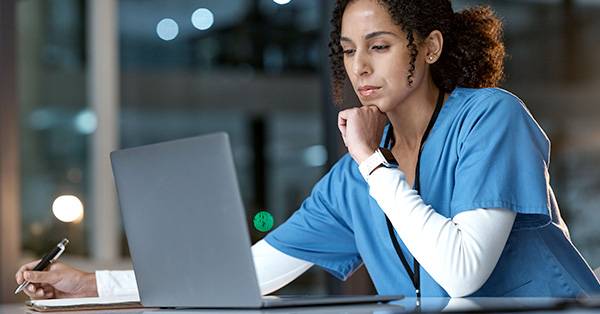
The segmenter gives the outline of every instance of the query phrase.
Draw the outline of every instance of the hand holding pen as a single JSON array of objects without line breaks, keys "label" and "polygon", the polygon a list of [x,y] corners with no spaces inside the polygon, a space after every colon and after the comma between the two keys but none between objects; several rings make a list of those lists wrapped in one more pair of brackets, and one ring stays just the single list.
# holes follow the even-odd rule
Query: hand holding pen
[{"label": "hand holding pen", "polygon": [[[66,246],[69,242],[69,240],[65,238],[53,248],[50,252],[43,256],[43,258],[37,264],[33,269],[33,271],[42,271],[46,269],[50,264],[55,262],[65,250]],[[17,294],[23,290],[30,282],[28,279],[20,284],[17,288],[14,293]]]},{"label": "hand holding pen", "polygon": [[94,273],[87,273],[71,267],[65,264],[56,261],[59,256],[64,252],[64,246],[68,243],[68,239],[64,239],[50,252],[44,256],[41,260],[28,263],[20,267],[15,276],[16,280],[19,285],[15,293],[23,291],[30,297],[34,299],[47,298],[64,298],[97,296],[96,282]]}]

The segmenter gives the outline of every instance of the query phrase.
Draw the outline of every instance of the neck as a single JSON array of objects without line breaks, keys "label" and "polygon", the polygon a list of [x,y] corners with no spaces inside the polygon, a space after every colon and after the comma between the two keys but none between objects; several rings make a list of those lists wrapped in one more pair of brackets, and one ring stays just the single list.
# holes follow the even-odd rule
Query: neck
[{"label": "neck", "polygon": [[432,82],[428,84],[424,84],[413,92],[410,97],[396,107],[393,111],[387,112],[388,118],[393,127],[395,140],[395,147],[399,147],[410,150],[418,150],[423,135],[428,125],[434,111],[439,94],[439,90]]}]

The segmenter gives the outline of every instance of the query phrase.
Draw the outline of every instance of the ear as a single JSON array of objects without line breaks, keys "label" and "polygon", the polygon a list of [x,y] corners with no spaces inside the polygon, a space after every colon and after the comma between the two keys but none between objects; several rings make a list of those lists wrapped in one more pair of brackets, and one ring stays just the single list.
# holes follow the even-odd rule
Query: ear
[{"label": "ear", "polygon": [[435,63],[440,57],[442,52],[443,46],[443,36],[441,32],[437,30],[433,30],[427,37],[424,42],[425,54],[425,62],[429,64]]}]

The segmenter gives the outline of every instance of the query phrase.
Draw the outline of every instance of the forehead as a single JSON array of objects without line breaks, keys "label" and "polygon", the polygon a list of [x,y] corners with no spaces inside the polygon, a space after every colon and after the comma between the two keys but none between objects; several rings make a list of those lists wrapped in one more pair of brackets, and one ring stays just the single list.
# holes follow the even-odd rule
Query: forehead
[{"label": "forehead", "polygon": [[400,29],[400,27],[394,23],[386,8],[375,0],[358,0],[354,1],[351,1],[347,6],[342,16],[341,31],[342,36],[355,39],[358,36],[362,37],[366,34],[376,31],[388,31],[398,33]]}]

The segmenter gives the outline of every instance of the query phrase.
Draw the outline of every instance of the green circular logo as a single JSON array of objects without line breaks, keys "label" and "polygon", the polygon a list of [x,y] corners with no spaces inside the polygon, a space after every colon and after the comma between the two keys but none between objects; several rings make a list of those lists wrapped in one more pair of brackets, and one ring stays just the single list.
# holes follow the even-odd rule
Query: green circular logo
[{"label": "green circular logo", "polygon": [[269,212],[265,211],[259,211],[254,217],[253,222],[255,229],[256,229],[261,232],[266,232],[272,229],[274,223],[274,219],[273,217]]}]

